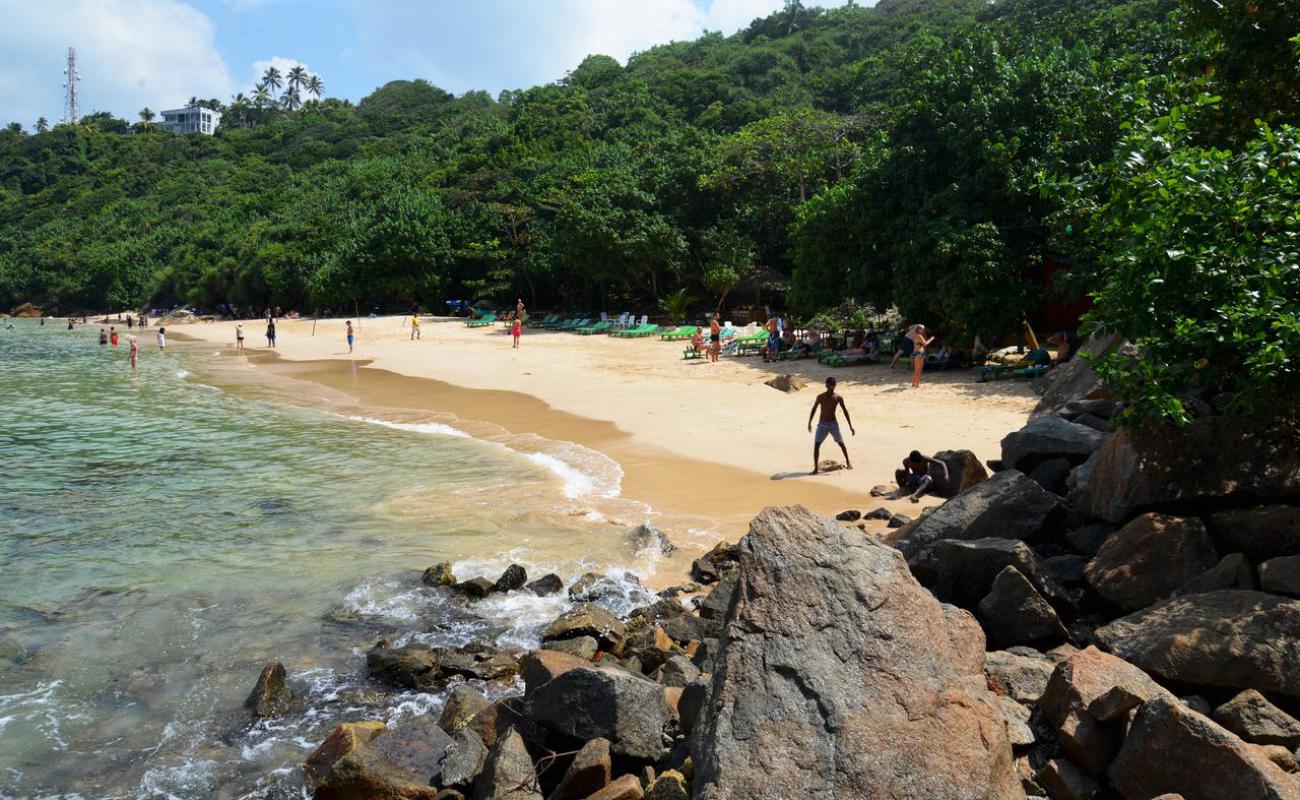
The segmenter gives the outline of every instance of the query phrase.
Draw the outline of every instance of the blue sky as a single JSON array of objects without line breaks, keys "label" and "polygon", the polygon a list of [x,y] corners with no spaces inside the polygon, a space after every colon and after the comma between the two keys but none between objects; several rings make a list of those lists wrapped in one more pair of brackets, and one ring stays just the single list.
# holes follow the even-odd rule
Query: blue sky
[{"label": "blue sky", "polygon": [[[29,129],[40,115],[55,123],[61,118],[63,52],[69,44],[79,49],[81,113],[104,109],[132,120],[142,106],[158,110],[179,105],[192,95],[228,100],[235,91],[248,91],[268,63],[285,68],[299,62],[324,79],[327,95],[358,100],[389,80],[421,77],[458,94],[471,89],[522,88],[559,79],[589,53],[604,53],[625,61],[629,54],[666,41],[694,38],[706,29],[732,33],[783,5],[777,0],[0,0],[0,124],[17,120]],[[823,0],[822,5],[837,4],[843,0]]]}]

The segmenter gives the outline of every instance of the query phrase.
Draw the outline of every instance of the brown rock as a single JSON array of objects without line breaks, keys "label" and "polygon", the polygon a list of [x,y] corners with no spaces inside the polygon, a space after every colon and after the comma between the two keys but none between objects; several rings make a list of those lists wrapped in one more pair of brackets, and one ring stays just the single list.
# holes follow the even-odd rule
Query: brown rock
[{"label": "brown rock", "polygon": [[1035,589],[1028,579],[1013,566],[1008,565],[997,576],[990,591],[980,602],[978,608],[980,618],[992,644],[1003,647],[1066,638],[1067,633],[1055,610]]},{"label": "brown rock", "polygon": [[385,723],[377,721],[365,721],[361,722],[340,724],[313,752],[304,763],[304,771],[307,785],[313,787],[322,780],[336,761],[350,752],[368,743],[381,734],[386,728]]},{"label": "brown rock", "polygon": [[1295,754],[1285,747],[1277,745],[1260,745],[1248,744],[1247,746],[1254,749],[1257,753],[1275,764],[1285,772],[1294,774],[1297,770],[1297,759]]},{"label": "brown rock", "polygon": [[899,552],[800,508],[767,508],[755,519],[740,546],[740,601],[728,623],[716,661],[713,693],[691,735],[696,800],[841,797],[1011,800],[1024,799],[1003,725],[991,703],[982,672],[983,636],[970,614],[937,603],[911,576]]},{"label": "brown rock", "polygon": [[[1120,431],[1109,438],[1096,455],[1083,501],[1085,513],[1117,524],[1136,514],[1150,509],[1175,510],[1249,499],[1261,503],[1300,495],[1300,429],[1289,423],[1246,416],[1211,416],[1193,420],[1185,426]],[[1255,561],[1265,560],[1240,546],[1227,549],[1244,552]]]},{"label": "brown rock", "polygon": [[269,718],[278,717],[286,713],[292,705],[294,698],[287,684],[285,667],[278,661],[265,666],[260,674],[255,686],[245,702],[245,707],[251,711],[254,718]]},{"label": "brown rock", "polygon": [[690,796],[685,778],[681,773],[674,770],[666,770],[648,785],[645,795],[645,800],[690,800]]},{"label": "brown rock", "polygon": [[603,738],[598,738],[590,740],[581,748],[565,773],[559,785],[548,800],[580,800],[602,789],[609,784],[611,777],[611,758],[609,741]]},{"label": "brown rock", "polygon": [[988,477],[988,471],[971,450],[947,450],[935,453],[933,458],[944,463],[948,469],[947,479],[944,480],[943,471],[931,466],[929,473],[934,480],[933,493],[941,497],[949,499],[971,488]]},{"label": "brown rock", "polygon": [[[422,781],[401,765],[396,764],[374,745],[385,729],[382,722],[362,722],[341,724],[309,757],[304,767],[308,786],[317,800],[361,800],[365,798],[382,797],[394,800],[432,800],[437,792],[426,779]],[[430,759],[428,772],[432,773],[434,761]]]},{"label": "brown rock", "polygon": [[525,683],[525,698],[542,685],[561,674],[575,668],[591,666],[591,662],[580,657],[556,651],[546,650],[540,650],[527,654],[520,662],[522,673]]},{"label": "brown rock", "polygon": [[787,393],[791,393],[799,391],[806,387],[806,381],[799,377],[791,374],[780,374],[764,382],[766,385]]},{"label": "brown rock", "polygon": [[1101,792],[1101,785],[1077,766],[1066,759],[1052,759],[1046,763],[1036,775],[1036,780],[1048,793],[1053,800],[1090,800]]},{"label": "brown rock", "polygon": [[1091,704],[1121,686],[1128,694],[1145,699],[1169,694],[1140,669],[1094,647],[1089,647],[1076,653],[1057,666],[1045,690],[1039,706],[1047,720],[1057,729],[1061,746],[1073,761],[1094,776],[1102,776],[1117,752],[1124,734],[1123,721],[1109,722],[1097,719],[1090,710]]},{"label": "brown rock", "polygon": [[1293,718],[1271,703],[1260,692],[1253,690],[1245,690],[1213,711],[1214,720],[1246,741],[1262,745],[1279,745],[1290,748],[1300,747],[1300,722]]},{"label": "brown rock", "polygon": [[451,562],[447,561],[443,561],[426,569],[420,578],[425,585],[433,586],[450,587],[456,584]]},{"label": "brown rock", "polygon": [[1276,765],[1232,734],[1207,718],[1187,709],[1175,700],[1157,697],[1145,703],[1137,713],[1122,748],[1109,771],[1112,785],[1127,798],[1147,798],[1170,792],[1180,794],[1187,800],[1295,800],[1300,797],[1300,785]]},{"label": "brown rock", "polygon": [[1284,505],[1268,505],[1214,512],[1206,517],[1206,523],[1221,552],[1242,552],[1252,563],[1259,563],[1276,557],[1300,555],[1300,507]]},{"label": "brown rock", "polygon": [[1085,569],[1085,576],[1099,594],[1119,607],[1129,611],[1141,609],[1167,597],[1219,562],[1212,542],[1200,519],[1171,517],[1157,514],[1145,514],[1128,523],[1105,541]]},{"label": "brown rock", "polygon": [[1219,563],[1192,580],[1181,590],[1180,594],[1192,594],[1231,589],[1250,590],[1256,588],[1252,568],[1245,556],[1240,553],[1233,553],[1221,559]]},{"label": "brown rock", "polygon": [[1018,652],[992,651],[986,654],[984,669],[988,687],[996,694],[1006,696],[1025,704],[1037,704],[1041,697],[1055,668],[1055,663],[1040,654],[1029,656]]},{"label": "brown rock", "polygon": [[1295,597],[1300,597],[1300,556],[1281,556],[1265,561],[1259,565],[1260,589],[1267,592]]},{"label": "brown rock", "polygon": [[1094,632],[1099,642],[1112,652],[1157,677],[1191,686],[1237,689],[1253,688],[1289,697],[1300,697],[1300,601],[1258,592],[1232,590],[1177,597],[1115,621]]},{"label": "brown rock", "polygon": [[580,603],[563,614],[549,625],[543,634],[543,640],[555,640],[570,639],[582,636],[589,636],[597,640],[603,650],[616,654],[621,653],[626,635],[626,626],[606,610],[591,603]]},{"label": "brown rock", "polygon": [[440,728],[448,733],[454,733],[468,725],[479,714],[493,705],[486,697],[466,684],[458,684],[452,688],[444,705],[438,723]]},{"label": "brown rock", "polygon": [[474,794],[475,800],[542,800],[533,763],[522,738],[517,731],[510,729],[501,737],[487,757],[483,770],[476,781]]},{"label": "brown rock", "polygon": [[588,796],[587,800],[642,800],[644,793],[639,779],[635,776],[629,774],[620,777],[602,789]]},{"label": "brown rock", "polygon": [[542,649],[564,653],[582,658],[589,661],[598,653],[599,646],[596,640],[589,636],[579,636],[571,639],[545,641],[542,645]]}]

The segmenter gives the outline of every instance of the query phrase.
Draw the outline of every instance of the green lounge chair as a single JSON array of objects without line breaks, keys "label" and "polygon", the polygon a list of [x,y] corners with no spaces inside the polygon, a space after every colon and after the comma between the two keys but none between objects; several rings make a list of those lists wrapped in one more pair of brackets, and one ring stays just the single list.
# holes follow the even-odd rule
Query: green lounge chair
[{"label": "green lounge chair", "polygon": [[549,315],[542,319],[531,319],[528,324],[532,327],[537,328],[544,328],[556,318],[556,315]]},{"label": "green lounge chair", "polygon": [[764,330],[753,333],[747,336],[740,337],[735,340],[735,356],[757,355],[766,344],[768,339],[768,332]]},{"label": "green lounge chair", "polygon": [[560,327],[561,330],[570,331],[574,330],[579,327],[584,326],[590,323],[590,318],[576,318],[569,320]]},{"label": "green lounge chair", "polygon": [[703,357],[707,351],[698,351],[693,347],[686,347],[683,352],[683,359],[689,360],[692,359],[698,359]]},{"label": "green lounge chair", "polygon": [[1051,357],[1047,351],[1042,349],[1035,349],[1026,354],[1022,361],[1012,364],[996,364],[979,366],[980,382],[995,380],[1011,377],[1033,377],[1047,370],[1044,369],[1034,375],[1029,375],[1023,371],[1037,367],[1050,367]]},{"label": "green lounge chair", "polygon": [[625,329],[612,331],[610,335],[626,338],[637,338],[643,336],[651,335],[658,329],[657,325],[647,323],[647,324]]},{"label": "green lounge chair", "polygon": [[684,326],[668,331],[661,334],[661,339],[667,341],[676,341],[687,340],[693,337],[699,329],[698,326]]},{"label": "green lounge chair", "polygon": [[606,320],[590,325],[575,329],[581,335],[590,335],[606,333],[613,327],[613,321]]},{"label": "green lounge chair", "polygon": [[477,319],[471,320],[467,322],[467,327],[472,328],[487,327],[492,325],[497,319],[497,315],[488,313]]}]

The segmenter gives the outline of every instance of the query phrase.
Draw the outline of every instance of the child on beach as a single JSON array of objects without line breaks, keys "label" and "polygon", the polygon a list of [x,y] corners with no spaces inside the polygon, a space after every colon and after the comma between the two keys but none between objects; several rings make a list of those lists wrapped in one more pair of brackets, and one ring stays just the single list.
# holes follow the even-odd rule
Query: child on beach
[{"label": "child on beach", "polygon": [[420,322],[417,314],[413,314],[411,321],[411,340],[419,340],[421,336]]},{"label": "child on beach", "polygon": [[165,336],[166,332],[165,327],[159,327],[156,333],[159,350],[165,350],[166,342]]},{"label": "child on beach", "polygon": [[513,348],[518,349],[519,347],[522,327],[522,316],[520,312],[516,312],[512,325]]},{"label": "child on beach", "polygon": [[242,323],[237,323],[236,330],[236,353],[244,353],[244,336]]},{"label": "child on beach", "polygon": [[276,332],[276,327],[274,317],[268,317],[266,333],[266,337],[268,341],[268,348],[275,348]]},{"label": "child on beach", "polygon": [[348,352],[350,355],[353,351],[354,341],[354,331],[353,326],[350,320],[346,320],[346,336],[348,347]]},{"label": "child on beach", "polygon": [[133,370],[137,369],[138,347],[137,338],[133,335],[129,337],[129,358],[131,367]]},{"label": "child on beach", "polygon": [[101,328],[99,335],[99,345],[104,346],[108,344],[108,337],[105,329]]}]

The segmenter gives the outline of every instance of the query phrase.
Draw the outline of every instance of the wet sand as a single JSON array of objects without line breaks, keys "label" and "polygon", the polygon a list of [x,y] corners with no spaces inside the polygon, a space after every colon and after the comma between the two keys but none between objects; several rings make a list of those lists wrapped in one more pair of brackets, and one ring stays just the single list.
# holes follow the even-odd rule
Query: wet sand
[{"label": "wet sand", "polygon": [[[882,505],[905,514],[916,514],[917,504],[868,497],[871,486],[891,482],[894,469],[908,450],[972,449],[981,459],[998,457],[1001,436],[1022,424],[1036,399],[1026,383],[978,383],[971,372],[928,373],[920,391],[908,388],[906,371],[885,365],[832,370],[807,360],[767,365],[757,358],[727,358],[717,365],[681,359],[682,343],[528,330],[518,351],[502,328],[467,329],[462,320],[424,320],[422,341],[410,341],[408,318],[362,319],[355,354],[347,354],[340,320],[319,320],[313,337],[311,320],[279,321],[277,351],[265,350],[259,321],[246,322],[246,355],[232,360],[234,322],[169,325],[169,333],[217,345],[231,386],[257,387],[300,403],[393,420],[418,420],[429,415],[454,415],[460,427],[477,436],[497,430],[574,442],[608,455],[624,469],[622,496],[651,504],[658,512],[712,519],[720,536],[733,540],[743,533],[750,518],[765,505],[800,503],[821,514]],[[836,375],[859,435],[842,426],[855,468],[811,477],[811,438],[805,427],[812,402],[827,375]],[[786,395],[762,383],[783,371],[799,375],[810,383],[804,390]],[[839,450],[828,438],[821,458],[841,460]]]}]

